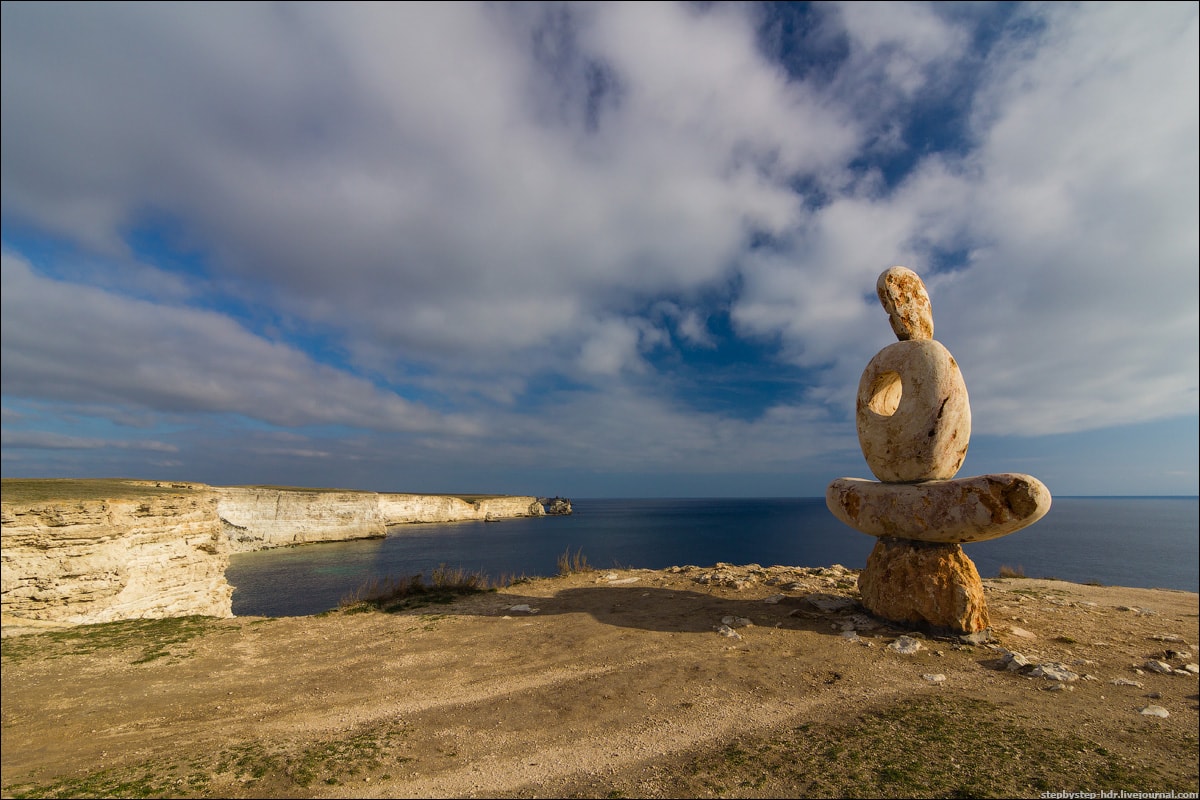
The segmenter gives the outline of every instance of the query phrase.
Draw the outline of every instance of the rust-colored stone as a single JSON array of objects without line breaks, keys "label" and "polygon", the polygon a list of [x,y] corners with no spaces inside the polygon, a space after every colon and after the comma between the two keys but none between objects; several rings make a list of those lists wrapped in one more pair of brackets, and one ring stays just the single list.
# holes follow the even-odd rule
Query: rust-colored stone
[{"label": "rust-colored stone", "polygon": [[914,271],[902,266],[894,266],[881,274],[877,281],[877,295],[883,307],[888,313],[891,326],[899,341],[933,339],[934,327],[930,299],[923,281]]},{"label": "rust-colored stone", "polygon": [[988,628],[990,624],[982,583],[976,567],[957,544],[935,544],[882,537],[876,544],[858,581],[863,605],[875,615],[891,621],[906,624],[921,624],[962,633],[974,633]]}]

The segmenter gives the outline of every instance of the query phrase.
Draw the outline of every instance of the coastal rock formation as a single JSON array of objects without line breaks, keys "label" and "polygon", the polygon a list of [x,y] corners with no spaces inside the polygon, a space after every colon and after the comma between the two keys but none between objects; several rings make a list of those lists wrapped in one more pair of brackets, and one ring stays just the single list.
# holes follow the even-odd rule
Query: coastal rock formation
[{"label": "coastal rock formation", "polygon": [[6,488],[0,514],[2,545],[0,608],[5,616],[67,624],[192,615],[230,617],[232,590],[224,577],[231,553],[317,542],[385,536],[389,526],[411,523],[495,520],[546,514],[543,505],[533,496],[483,496],[472,499],[451,496],[247,487],[213,487],[202,484],[162,484],[140,480],[108,482],[112,497],[20,501]]},{"label": "coastal rock formation", "polygon": [[545,515],[546,510],[536,497],[529,496],[495,496],[483,497],[470,501],[459,497],[443,495],[387,494],[378,495],[380,512],[386,526],[423,522],[443,522],[488,520]]},{"label": "coastal rock formation", "polygon": [[545,515],[544,507],[533,496],[489,496],[470,501],[456,496],[246,487],[221,487],[213,490],[218,494],[217,508],[232,551],[240,552],[318,542],[384,537],[388,527],[412,523],[482,521]]},{"label": "coastal rock formation", "polygon": [[958,365],[946,348],[932,338],[934,330],[930,298],[918,274],[899,265],[883,272],[877,281],[876,292],[899,342],[883,349],[868,363],[859,383],[856,407],[857,436],[869,469],[881,482],[846,477],[832,481],[826,491],[826,505],[839,520],[863,533],[880,538],[858,580],[864,606],[874,614],[893,621],[924,624],[974,634],[988,628],[988,616],[978,572],[959,544],[1004,536],[1038,521],[1048,512],[1052,497],[1044,485],[1032,476],[1010,473],[954,479],[967,454],[971,427],[969,399]]},{"label": "coastal rock formation", "polygon": [[386,525],[381,512],[378,494],[363,492],[338,492],[291,490],[251,487],[218,487],[213,489],[221,526],[232,552],[242,552],[307,543],[365,538],[379,538],[386,535]]},{"label": "coastal rock formation", "polygon": [[538,501],[544,505],[546,514],[551,515],[569,515],[573,513],[573,508],[570,500],[562,497],[555,497],[550,499],[541,499]]},{"label": "coastal rock formation", "polygon": [[156,618],[188,615],[231,616],[232,589],[224,578],[230,551],[216,512],[216,499],[210,491],[185,489],[178,492],[133,498],[82,500],[71,503],[2,504],[0,534],[3,543],[0,580],[3,614],[72,624],[95,623],[134,618]]}]

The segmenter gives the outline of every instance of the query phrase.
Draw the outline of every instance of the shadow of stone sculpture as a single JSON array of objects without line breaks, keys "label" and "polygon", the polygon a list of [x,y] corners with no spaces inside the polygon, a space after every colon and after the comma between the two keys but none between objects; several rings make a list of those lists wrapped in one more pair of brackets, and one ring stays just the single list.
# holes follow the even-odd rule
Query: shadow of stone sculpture
[{"label": "shadow of stone sculpture", "polygon": [[827,486],[826,505],[840,521],[878,540],[858,581],[863,605],[875,615],[894,622],[916,624],[973,634],[990,627],[980,574],[959,545],[1008,535],[1041,519],[1050,508],[1051,494],[1041,482],[1029,475],[1008,472],[955,479],[966,455],[972,425],[967,389],[955,359],[933,336],[933,319],[928,293],[919,275],[899,265],[880,274],[876,291],[899,341],[880,350],[866,366],[859,383],[856,407],[857,438],[875,481],[855,478],[838,478]]}]

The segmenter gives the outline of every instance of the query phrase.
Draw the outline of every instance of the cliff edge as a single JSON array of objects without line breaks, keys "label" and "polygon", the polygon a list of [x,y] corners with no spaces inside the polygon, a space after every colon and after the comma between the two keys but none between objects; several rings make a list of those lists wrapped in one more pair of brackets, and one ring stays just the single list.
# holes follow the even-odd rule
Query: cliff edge
[{"label": "cliff edge", "polygon": [[195,615],[230,617],[232,590],[224,577],[231,553],[310,543],[385,536],[389,526],[411,523],[489,520],[545,515],[547,509],[533,496],[422,495],[267,487],[214,487],[203,484],[124,480],[4,480],[0,512],[0,609],[6,626],[15,618],[35,624],[88,624],[117,620]]}]

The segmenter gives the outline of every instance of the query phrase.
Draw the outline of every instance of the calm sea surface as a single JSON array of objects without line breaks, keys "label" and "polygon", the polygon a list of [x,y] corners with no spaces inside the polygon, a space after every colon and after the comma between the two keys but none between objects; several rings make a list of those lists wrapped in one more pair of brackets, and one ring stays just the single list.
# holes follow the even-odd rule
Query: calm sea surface
[{"label": "calm sea surface", "polygon": [[[836,521],[821,498],[772,499],[573,499],[574,515],[497,521],[407,525],[390,528],[387,538],[327,543],[233,555],[226,577],[234,588],[233,614],[248,616],[290,616],[314,614],[330,609],[369,579],[429,574],[440,565],[484,574],[494,581],[507,577],[555,575],[560,555],[581,552],[593,567],[663,568],[676,565],[710,566],[718,562],[771,565],[863,567],[875,540]],[[994,577],[1002,565],[1021,569],[1030,577],[1052,577],[1078,582],[1197,591],[1200,575],[1200,498],[1077,498],[1054,498],[1050,513],[1035,525],[994,541],[963,545],[983,577]]]}]

